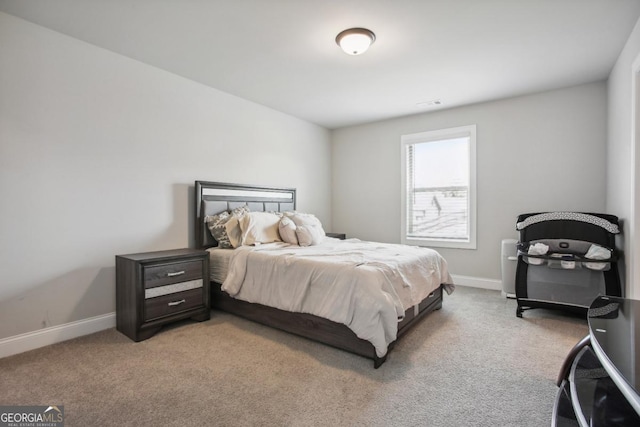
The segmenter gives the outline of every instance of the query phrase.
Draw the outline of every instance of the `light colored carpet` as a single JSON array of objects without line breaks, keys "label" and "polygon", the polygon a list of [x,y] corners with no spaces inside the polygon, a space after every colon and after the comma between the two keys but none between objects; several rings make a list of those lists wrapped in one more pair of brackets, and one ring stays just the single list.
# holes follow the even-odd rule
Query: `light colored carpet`
[{"label": "light colored carpet", "polygon": [[67,426],[409,426],[549,426],[556,389],[555,380],[566,353],[588,332],[585,320],[548,310],[526,311],[522,320],[515,317],[516,301],[504,299],[497,291],[460,287],[450,296],[445,296],[443,309],[431,314],[399,341],[384,366],[374,371],[372,361],[214,310],[211,321],[197,323],[188,321],[166,328],[150,339],[136,344],[112,329],[0,360],[0,405],[64,405]]}]

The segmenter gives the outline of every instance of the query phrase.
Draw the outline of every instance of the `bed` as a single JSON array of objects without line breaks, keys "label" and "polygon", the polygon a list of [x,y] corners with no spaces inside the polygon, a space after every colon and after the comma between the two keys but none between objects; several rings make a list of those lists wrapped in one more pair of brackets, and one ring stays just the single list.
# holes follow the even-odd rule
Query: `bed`
[{"label": "bed", "polygon": [[[409,259],[417,254],[424,256],[428,249],[359,241],[355,239],[342,240],[327,238],[316,245],[305,247],[278,242],[253,246],[242,246],[235,249],[217,249],[218,243],[212,235],[205,221],[215,215],[243,207],[252,212],[264,212],[287,213],[296,211],[296,190],[291,188],[279,188],[201,181],[195,181],[195,218],[194,223],[197,247],[209,250],[211,259],[211,307],[272,327],[320,342],[373,360],[375,369],[383,364],[396,341],[421,319],[442,306],[443,291],[452,292],[453,285],[444,260],[434,251],[430,251],[429,272],[437,270],[426,287],[408,291],[399,286],[391,287],[389,277],[395,275],[406,282],[418,270],[409,265],[395,270],[381,262],[387,252],[404,251],[402,259]],[[281,292],[276,288],[266,291],[267,286],[278,286],[265,278],[261,292],[252,291],[249,282],[259,282],[250,274],[252,270],[263,272],[270,268],[277,269],[279,264],[282,276],[274,277],[289,286],[295,285],[298,277],[330,275],[331,281],[349,289],[349,296],[341,299],[354,301],[354,307],[341,306],[339,297],[326,301],[322,309],[307,304],[309,297],[290,298],[299,291]],[[279,293],[286,295],[283,302],[259,299],[258,294],[272,296]],[[355,319],[354,313],[380,323],[383,331],[379,333],[377,326]],[[302,265],[310,265],[312,269],[322,262],[329,268],[307,273]],[[374,258],[365,262],[354,259],[370,252]],[[382,297],[369,289],[385,288]],[[365,286],[352,286],[352,282],[369,281]],[[315,283],[309,289],[321,292]],[[324,259],[339,257],[338,263]],[[346,280],[347,274],[354,274],[353,279]],[[336,289],[334,284],[328,296]],[[219,266],[225,270],[221,275]]]}]

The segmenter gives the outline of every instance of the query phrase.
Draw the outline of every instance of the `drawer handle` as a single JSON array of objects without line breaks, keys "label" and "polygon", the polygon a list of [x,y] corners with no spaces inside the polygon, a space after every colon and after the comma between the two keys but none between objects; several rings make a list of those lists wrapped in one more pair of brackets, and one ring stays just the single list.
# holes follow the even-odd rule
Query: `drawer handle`
[{"label": "drawer handle", "polygon": [[186,300],[185,299],[181,299],[183,300],[170,302],[169,301],[168,306],[176,306],[186,302]]},{"label": "drawer handle", "polygon": [[174,272],[168,272],[167,275],[169,277],[173,277],[185,274],[185,272],[183,269],[182,271]]}]

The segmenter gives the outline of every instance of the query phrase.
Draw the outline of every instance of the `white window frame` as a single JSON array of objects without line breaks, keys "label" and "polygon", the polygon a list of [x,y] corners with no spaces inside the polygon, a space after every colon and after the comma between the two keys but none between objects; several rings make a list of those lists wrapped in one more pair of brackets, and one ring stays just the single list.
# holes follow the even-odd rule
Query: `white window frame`
[{"label": "white window frame", "polygon": [[[470,125],[411,134],[401,136],[401,240],[402,244],[445,248],[476,249],[477,226],[477,197],[476,174],[476,125]],[[469,140],[469,175],[468,216],[469,238],[464,240],[460,239],[407,238],[407,146],[420,143],[440,141],[468,136]]]}]

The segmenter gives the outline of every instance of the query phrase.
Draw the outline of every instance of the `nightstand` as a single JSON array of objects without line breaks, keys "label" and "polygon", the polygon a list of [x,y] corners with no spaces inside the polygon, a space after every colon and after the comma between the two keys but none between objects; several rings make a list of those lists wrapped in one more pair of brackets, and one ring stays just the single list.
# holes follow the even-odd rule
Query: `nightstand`
[{"label": "nightstand", "polygon": [[204,321],[210,319],[209,278],[209,257],[207,251],[191,249],[179,249],[173,250],[123,255],[116,256],[116,316],[117,330],[135,341],[140,341],[150,338],[165,324],[179,320],[189,318],[199,321]]},{"label": "nightstand", "polygon": [[345,240],[346,238],[346,234],[344,233],[335,233],[327,232],[326,235],[328,237],[336,238],[341,240]]}]

